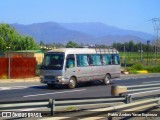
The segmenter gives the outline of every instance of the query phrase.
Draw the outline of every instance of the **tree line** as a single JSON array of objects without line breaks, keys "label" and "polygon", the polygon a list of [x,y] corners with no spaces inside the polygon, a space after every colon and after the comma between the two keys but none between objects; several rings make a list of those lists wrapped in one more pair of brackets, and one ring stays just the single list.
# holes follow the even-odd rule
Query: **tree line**
[{"label": "tree line", "polygon": [[121,52],[125,50],[125,51],[130,52],[140,52],[142,50],[144,52],[150,51],[150,52],[154,50],[154,45],[153,44],[148,42],[149,43],[145,42],[147,43],[140,43],[142,42],[135,43],[132,39],[131,41],[123,43],[117,42],[118,43],[114,43],[111,45],[119,51],[121,51]]}]

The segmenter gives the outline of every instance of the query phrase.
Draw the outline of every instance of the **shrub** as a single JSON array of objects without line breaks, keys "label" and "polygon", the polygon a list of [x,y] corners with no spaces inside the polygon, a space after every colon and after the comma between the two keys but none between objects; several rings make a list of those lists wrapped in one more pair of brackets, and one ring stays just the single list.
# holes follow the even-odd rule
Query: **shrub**
[{"label": "shrub", "polygon": [[142,64],[138,63],[136,64],[134,64],[131,68],[135,70],[142,70],[143,68]]},{"label": "shrub", "polygon": [[144,67],[145,69],[146,70],[151,73],[159,73],[160,71],[160,66],[148,66]]},{"label": "shrub", "polygon": [[128,70],[126,71],[129,71],[129,73],[135,74],[139,73],[136,71],[141,70],[145,69],[144,68],[142,64],[138,63],[135,64],[130,67],[126,69]]},{"label": "shrub", "polygon": [[127,70],[129,70],[130,71],[131,70],[133,71],[136,70],[134,71],[141,70],[143,69],[143,66],[139,63],[137,63],[135,64],[130,67],[129,66]]}]

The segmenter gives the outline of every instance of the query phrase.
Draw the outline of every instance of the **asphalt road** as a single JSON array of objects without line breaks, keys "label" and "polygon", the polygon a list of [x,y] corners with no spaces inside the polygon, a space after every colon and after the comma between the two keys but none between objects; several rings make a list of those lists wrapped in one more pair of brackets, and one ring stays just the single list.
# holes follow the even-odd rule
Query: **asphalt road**
[{"label": "asphalt road", "polygon": [[147,84],[156,83],[160,83],[160,75],[156,74],[158,75],[151,75],[131,76],[127,77],[123,76],[122,78],[114,79],[112,80],[111,84],[106,86],[101,84],[100,82],[94,82],[88,85],[88,84],[83,83],[78,85],[78,87],[74,89],[69,89],[65,86],[58,86],[54,89],[50,89],[44,84],[38,83],[40,82],[36,82],[14,83],[0,83],[0,102],[9,101],[13,101],[32,100],[37,100],[55,98],[53,99],[66,98],[79,98],[92,97],[96,97],[111,96],[111,86],[114,85],[122,85],[127,86],[134,85]]}]

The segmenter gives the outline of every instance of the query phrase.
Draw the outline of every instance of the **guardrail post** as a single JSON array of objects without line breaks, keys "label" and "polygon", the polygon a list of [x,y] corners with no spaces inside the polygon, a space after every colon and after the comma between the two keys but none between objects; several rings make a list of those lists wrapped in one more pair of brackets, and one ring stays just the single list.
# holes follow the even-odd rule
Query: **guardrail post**
[{"label": "guardrail post", "polygon": [[126,95],[126,102],[127,104],[132,102],[132,96],[130,95]]},{"label": "guardrail post", "polygon": [[51,116],[54,116],[54,113],[55,101],[54,99],[49,99],[49,105],[51,109]]},{"label": "guardrail post", "polygon": [[158,107],[160,107],[160,96],[159,99],[157,103],[158,103]]}]

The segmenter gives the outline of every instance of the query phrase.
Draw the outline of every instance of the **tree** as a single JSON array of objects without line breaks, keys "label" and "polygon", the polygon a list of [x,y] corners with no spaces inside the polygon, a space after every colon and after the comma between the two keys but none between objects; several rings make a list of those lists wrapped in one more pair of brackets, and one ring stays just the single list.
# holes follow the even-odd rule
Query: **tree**
[{"label": "tree", "polygon": [[73,48],[78,47],[78,44],[76,42],[70,41],[66,44],[66,48]]},{"label": "tree", "polygon": [[28,49],[32,50],[40,48],[39,47],[32,37],[28,36],[23,36],[16,32],[17,31],[13,28],[9,26],[11,25],[5,24],[0,24],[0,51],[6,51],[8,46],[11,50],[24,50]]},{"label": "tree", "polygon": [[133,41],[131,41],[133,40],[129,41],[128,45],[129,49],[130,52],[134,52],[134,49],[135,45]]}]

